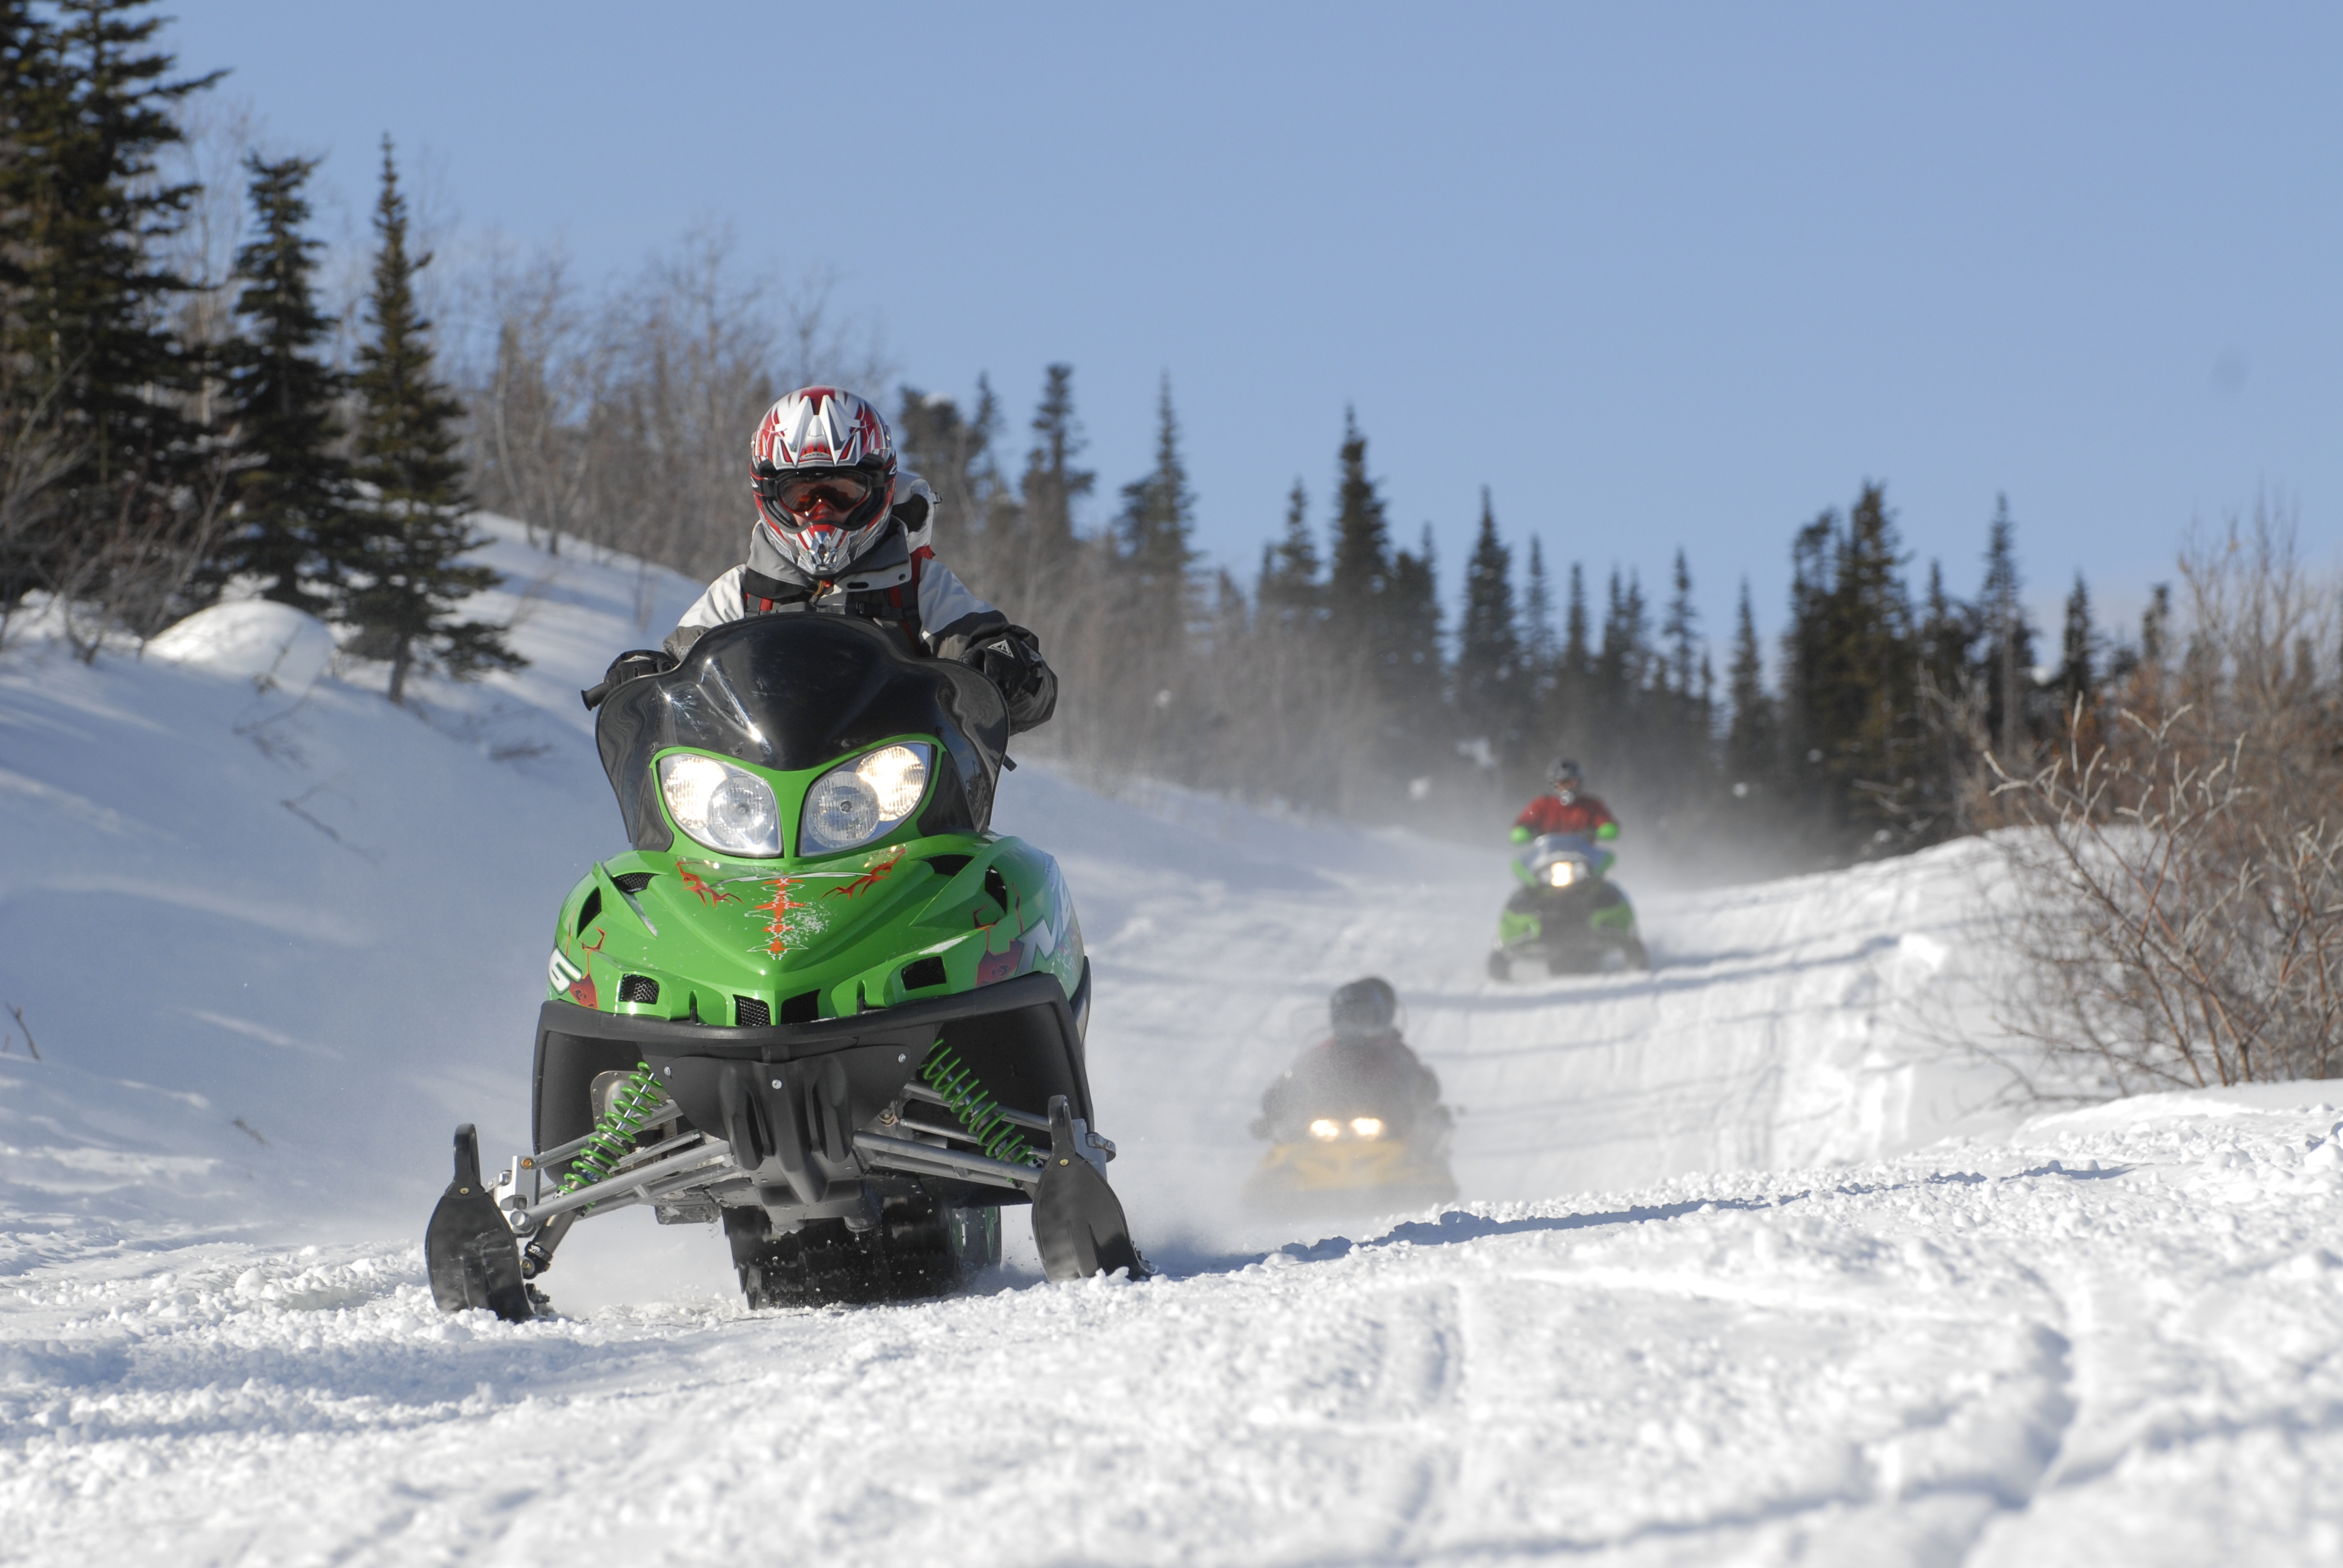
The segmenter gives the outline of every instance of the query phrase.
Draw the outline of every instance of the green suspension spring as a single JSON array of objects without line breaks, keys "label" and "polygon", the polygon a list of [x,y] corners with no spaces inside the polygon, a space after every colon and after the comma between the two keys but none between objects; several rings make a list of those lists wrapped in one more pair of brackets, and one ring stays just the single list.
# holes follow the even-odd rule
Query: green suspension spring
[{"label": "green suspension spring", "polygon": [[640,1061],[629,1076],[618,1086],[608,1111],[596,1124],[586,1145],[572,1158],[570,1169],[561,1181],[560,1191],[566,1193],[601,1181],[630,1149],[634,1138],[668,1098],[649,1064]]},{"label": "green suspension spring", "polygon": [[990,1158],[1027,1166],[1040,1161],[1015,1126],[1001,1115],[999,1102],[987,1096],[976,1077],[940,1040],[921,1063],[919,1075],[940,1098]]}]

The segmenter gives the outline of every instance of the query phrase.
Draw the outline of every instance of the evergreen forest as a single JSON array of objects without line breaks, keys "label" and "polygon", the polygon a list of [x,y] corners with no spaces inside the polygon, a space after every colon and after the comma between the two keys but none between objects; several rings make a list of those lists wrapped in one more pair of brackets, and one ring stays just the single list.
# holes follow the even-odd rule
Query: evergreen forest
[{"label": "evergreen forest", "polygon": [[[816,285],[789,291],[745,276],[721,229],[697,231],[608,288],[581,287],[558,256],[478,262],[466,289],[438,288],[389,141],[381,146],[361,286],[335,292],[311,210],[316,160],[241,148],[232,182],[195,178],[189,129],[217,78],[183,74],[156,41],[161,20],[138,0],[0,0],[0,638],[38,612],[86,659],[113,638],[144,638],[224,595],[267,597],[335,622],[348,657],[378,664],[394,703],[423,675],[463,678],[515,663],[497,628],[465,608],[494,578],[473,559],[481,511],[519,518],[544,549],[621,552],[706,578],[739,560],[749,519],[741,453],[760,408],[789,386],[823,379],[885,394],[906,460],[939,494],[938,552],[976,589],[1037,632],[1063,684],[1057,719],[1031,745],[1096,777],[1142,777],[1448,835],[1495,836],[1566,755],[1644,842],[1701,844],[1707,875],[1739,877],[1899,852],[1990,826],[1992,761],[2017,772],[2092,727],[2168,658],[2166,598],[2125,636],[2102,629],[2079,577],[2055,631],[2029,625],[2011,511],[1980,519],[1975,558],[1919,564],[1902,548],[1887,487],[1865,480],[1783,534],[1795,575],[1787,605],[1755,606],[1745,582],[1730,628],[1703,626],[1684,553],[1657,583],[1571,550],[1569,519],[1503,517],[1483,491],[1469,555],[1451,562],[1389,511],[1359,422],[1282,499],[1264,498],[1259,560],[1217,564],[1200,554],[1175,387],[1161,384],[1152,466],[1122,482],[1088,468],[1072,366],[1043,367],[1030,416],[1012,415],[985,378],[965,397],[903,386]],[[435,321],[429,302],[463,297],[462,320]]]}]

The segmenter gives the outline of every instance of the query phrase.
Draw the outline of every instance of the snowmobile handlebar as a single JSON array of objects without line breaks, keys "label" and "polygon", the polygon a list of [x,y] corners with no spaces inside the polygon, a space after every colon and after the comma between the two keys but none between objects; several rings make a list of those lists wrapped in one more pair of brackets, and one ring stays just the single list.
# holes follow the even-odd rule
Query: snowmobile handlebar
[{"label": "snowmobile handlebar", "polygon": [[679,660],[662,649],[631,649],[621,653],[610,664],[602,681],[579,692],[587,711],[594,711],[621,685],[639,677],[664,673],[676,668]]}]

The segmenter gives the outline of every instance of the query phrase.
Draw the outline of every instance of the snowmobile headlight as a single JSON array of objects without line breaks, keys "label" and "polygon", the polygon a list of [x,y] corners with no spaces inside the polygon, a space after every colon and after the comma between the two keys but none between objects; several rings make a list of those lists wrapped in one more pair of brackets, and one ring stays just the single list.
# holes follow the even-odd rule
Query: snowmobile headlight
[{"label": "snowmobile headlight", "polygon": [[778,805],[769,784],[748,770],[704,754],[679,753],[659,759],[659,773],[665,800],[678,825],[694,839],[710,849],[742,856],[772,857],[781,853]]},{"label": "snowmobile headlight", "polygon": [[930,772],[930,747],[917,743],[900,743],[883,747],[831,769],[816,780],[806,796],[799,843],[803,852],[829,852],[855,849],[893,830],[917,809],[925,792]]},{"label": "snowmobile headlight", "polygon": [[1554,888],[1566,888],[1572,886],[1578,878],[1579,869],[1577,862],[1564,859],[1550,863],[1545,869],[1545,879],[1548,885]]},{"label": "snowmobile headlight", "polygon": [[1360,1117],[1353,1120],[1350,1124],[1352,1131],[1361,1139],[1373,1140],[1382,1138],[1384,1129],[1384,1123],[1381,1119],[1373,1117]]},{"label": "snowmobile headlight", "polygon": [[1322,1118],[1311,1121],[1308,1131],[1312,1136],[1322,1141],[1332,1141],[1341,1137],[1342,1124],[1334,1120]]}]

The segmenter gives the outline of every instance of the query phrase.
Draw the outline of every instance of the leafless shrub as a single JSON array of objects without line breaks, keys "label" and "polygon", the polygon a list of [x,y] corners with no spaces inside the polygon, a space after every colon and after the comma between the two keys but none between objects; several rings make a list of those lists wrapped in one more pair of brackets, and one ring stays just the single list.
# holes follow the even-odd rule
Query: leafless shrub
[{"label": "leafless shrub", "polygon": [[55,534],[55,523],[64,508],[63,481],[79,466],[83,451],[55,415],[55,391],[27,401],[14,396],[12,367],[0,359],[0,646],[4,646],[22,592],[35,579]]},{"label": "leafless shrub", "polygon": [[105,526],[78,532],[51,568],[61,630],[75,658],[93,662],[110,633],[126,631],[144,641],[191,608],[189,590],[216,539],[226,494],[226,465],[216,459],[202,463],[172,487],[151,483],[143,472],[118,488],[118,503]]},{"label": "leafless shrub", "polygon": [[2104,713],[2074,709],[2065,746],[2037,766],[2013,775],[1994,757],[1995,795],[2016,827],[2000,839],[2021,894],[2006,930],[2027,980],[2003,1006],[2002,1025],[2115,1092],[2328,1075],[2343,1064],[2343,725],[2338,725],[2337,595],[2332,585],[2315,581],[2295,553],[2292,527],[2258,510],[2252,523],[2192,544],[2181,562],[2191,626],[2176,668],[2160,657],[2144,659]]}]

